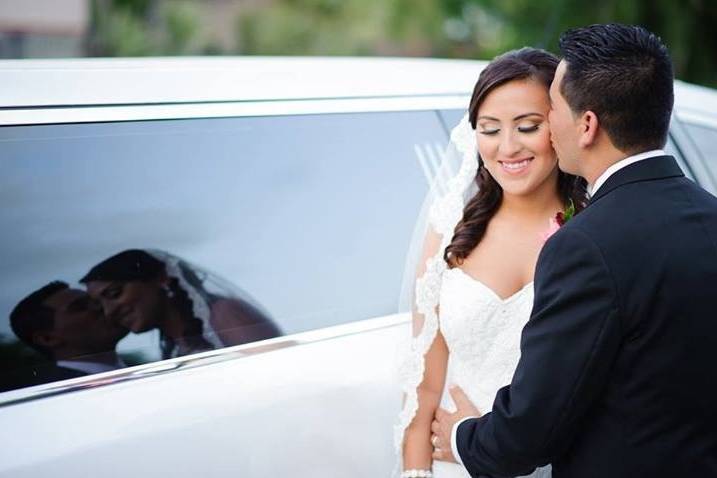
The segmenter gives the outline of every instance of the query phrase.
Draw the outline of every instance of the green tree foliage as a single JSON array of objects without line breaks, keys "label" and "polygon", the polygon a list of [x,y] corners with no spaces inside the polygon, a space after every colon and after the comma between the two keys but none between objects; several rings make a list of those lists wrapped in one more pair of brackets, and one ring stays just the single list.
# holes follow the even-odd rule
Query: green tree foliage
[{"label": "green tree foliage", "polygon": [[488,59],[507,50],[529,45],[556,51],[559,34],[569,28],[596,23],[617,22],[642,25],[660,35],[670,48],[678,78],[717,87],[717,3],[712,0],[691,0],[684,2],[669,0],[602,0],[596,3],[576,0],[278,0],[242,15],[238,23],[239,52],[250,54],[338,54],[345,55],[384,54]]},{"label": "green tree foliage", "polygon": [[556,51],[559,34],[568,28],[596,23],[617,22],[642,25],[660,35],[671,49],[677,77],[691,82],[717,86],[717,0],[628,0],[603,0],[591,2],[575,0],[270,0],[246,4],[236,20],[236,47],[227,49],[217,44],[201,45],[201,32],[211,32],[213,25],[200,25],[196,12],[214,2],[194,0],[93,0],[92,25],[89,46],[92,55],[118,56],[195,54],[308,55],[383,55],[488,59],[507,50],[529,45]]},{"label": "green tree foliage", "polygon": [[200,26],[196,17],[196,12],[199,7],[195,2],[183,1],[160,2],[156,0],[92,0],[91,24],[87,47],[91,56],[149,56],[195,54],[201,51],[193,42],[197,36]]},{"label": "green tree foliage", "polygon": [[383,34],[385,10],[382,6],[384,0],[347,1],[343,0],[289,0],[281,2],[275,2],[268,6],[251,10],[239,16],[237,23],[238,50],[242,53],[272,55],[363,55],[374,54],[378,51],[388,53],[388,43],[382,47],[380,39]]},{"label": "green tree foliage", "polygon": [[537,2],[532,0],[468,0],[458,3],[478,5],[490,12],[503,23],[505,31],[505,42],[498,51],[525,45],[541,46],[556,52],[559,34],[566,29],[590,24],[615,22],[641,25],[660,35],[670,49],[677,77],[691,82],[717,86],[717,2],[710,0],[689,0],[681,3],[670,0],[602,0],[598,2],[586,2],[579,0],[557,0]]}]

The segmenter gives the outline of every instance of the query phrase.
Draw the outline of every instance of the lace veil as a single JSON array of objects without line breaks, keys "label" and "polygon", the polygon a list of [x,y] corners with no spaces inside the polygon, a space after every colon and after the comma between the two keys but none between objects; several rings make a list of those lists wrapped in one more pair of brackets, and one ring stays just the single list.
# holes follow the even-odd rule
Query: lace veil
[{"label": "lace veil", "polygon": [[[171,279],[176,279],[181,289],[185,291],[191,301],[193,315],[202,322],[202,338],[214,349],[225,347],[210,322],[212,303],[219,299],[238,299],[250,305],[265,316],[269,317],[268,313],[247,293],[228,281],[208,271],[166,251],[154,249],[145,249],[144,251],[156,259],[164,263],[167,276]],[[172,350],[172,355],[176,355],[176,350]]]},{"label": "lace veil", "polygon": [[[425,367],[424,357],[435,337],[438,329],[438,307],[443,272],[448,268],[442,255],[452,239],[454,230],[461,217],[465,204],[477,191],[475,180],[478,167],[478,157],[476,137],[466,114],[451,133],[449,144],[440,156],[440,164],[433,173],[424,171],[430,178],[430,188],[414,231],[405,267],[399,310],[410,310],[412,317],[412,333],[400,347],[399,356],[398,377],[404,396],[404,401],[394,432],[394,444],[399,460],[397,471],[401,468],[404,433],[414,417],[418,408],[417,389],[423,378]],[[424,156],[417,150],[420,159]]]}]

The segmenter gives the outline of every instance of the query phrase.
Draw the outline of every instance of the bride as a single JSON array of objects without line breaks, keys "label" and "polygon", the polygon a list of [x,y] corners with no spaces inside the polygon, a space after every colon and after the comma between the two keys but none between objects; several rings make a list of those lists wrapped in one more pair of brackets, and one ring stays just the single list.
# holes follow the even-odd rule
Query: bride
[{"label": "bride", "polygon": [[135,333],[142,333],[154,329],[159,329],[161,357],[165,359],[275,337],[282,333],[266,312],[245,293],[227,281],[166,251],[145,249],[129,249],[116,254],[95,265],[79,282],[86,285],[88,294],[101,305],[106,316]]},{"label": "bride", "polygon": [[[437,478],[469,477],[460,465],[432,460],[431,423],[437,408],[455,409],[448,391],[450,386],[459,385],[482,413],[490,411],[497,390],[510,382],[519,358],[520,333],[530,315],[533,299],[533,274],[539,252],[551,230],[586,203],[584,181],[559,171],[556,155],[551,145],[548,118],[550,107],[548,90],[559,60],[551,54],[538,49],[525,48],[498,56],[481,72],[470,101],[468,114],[452,132],[450,150],[461,159],[459,172],[449,180],[434,186],[427,228],[420,233],[423,244],[415,278],[415,296],[412,301],[413,319],[413,337],[399,371],[405,398],[396,431],[396,444],[402,477],[433,476]],[[530,476],[551,476],[548,466],[537,470]]]}]

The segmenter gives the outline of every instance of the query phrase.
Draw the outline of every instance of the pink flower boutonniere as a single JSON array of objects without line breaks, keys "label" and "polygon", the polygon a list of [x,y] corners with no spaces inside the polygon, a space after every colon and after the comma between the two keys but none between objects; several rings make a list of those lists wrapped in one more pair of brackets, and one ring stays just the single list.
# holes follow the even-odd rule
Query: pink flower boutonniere
[{"label": "pink flower boutonniere", "polygon": [[575,215],[575,208],[574,204],[571,199],[569,205],[565,211],[558,212],[554,217],[549,219],[549,225],[547,230],[540,234],[541,239],[544,244],[555,232],[556,232]]}]

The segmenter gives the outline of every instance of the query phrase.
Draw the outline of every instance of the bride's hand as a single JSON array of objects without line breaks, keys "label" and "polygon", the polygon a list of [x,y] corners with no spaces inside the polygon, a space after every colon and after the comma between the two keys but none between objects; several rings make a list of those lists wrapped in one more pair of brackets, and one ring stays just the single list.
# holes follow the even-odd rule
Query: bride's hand
[{"label": "bride's hand", "polygon": [[457,462],[456,458],[453,456],[451,444],[451,436],[454,425],[466,418],[472,417],[476,418],[482,416],[477,407],[473,404],[462,389],[458,385],[448,389],[456,406],[456,411],[452,413],[440,408],[436,412],[431,428],[433,435],[431,441],[434,447],[433,457],[435,460]]}]

